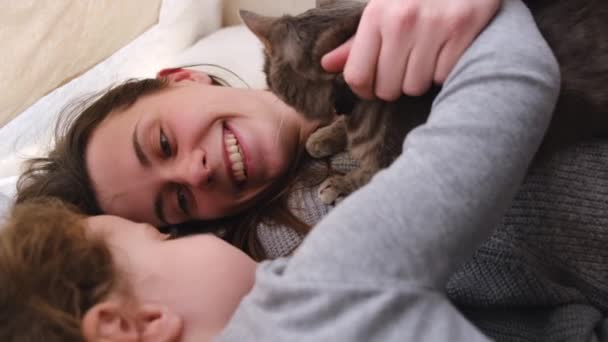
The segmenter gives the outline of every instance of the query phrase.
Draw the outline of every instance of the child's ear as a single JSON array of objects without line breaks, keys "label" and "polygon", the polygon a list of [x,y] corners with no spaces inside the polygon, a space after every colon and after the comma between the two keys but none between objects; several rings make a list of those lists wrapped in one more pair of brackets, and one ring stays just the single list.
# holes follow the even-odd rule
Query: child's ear
[{"label": "child's ear", "polygon": [[269,52],[271,52],[270,35],[271,29],[273,25],[278,18],[269,17],[260,15],[256,13],[241,9],[239,12],[241,18],[244,23],[260,40],[264,45]]},{"label": "child's ear", "polygon": [[86,341],[133,341],[140,340],[141,335],[138,330],[136,321],[131,315],[126,312],[119,302],[115,301],[105,301],[95,305],[86,312],[81,323],[81,330]]},{"label": "child's ear", "polygon": [[182,333],[183,326],[183,322],[182,318],[167,308],[163,306],[155,304],[147,304],[140,306],[137,310],[137,320],[141,333],[141,341],[165,341],[169,342],[178,340]]},{"label": "child's ear", "polygon": [[172,84],[181,82],[185,80],[203,84],[212,84],[212,80],[207,73],[194,70],[178,68],[166,68],[168,69],[163,69],[157,73],[156,78],[159,79],[166,79]]},{"label": "child's ear", "polygon": [[85,313],[81,325],[82,332],[86,341],[157,341],[161,342],[166,341],[175,341],[182,334],[183,323],[181,318],[164,307],[157,305],[146,305],[128,308],[117,301],[105,301],[95,305]]}]

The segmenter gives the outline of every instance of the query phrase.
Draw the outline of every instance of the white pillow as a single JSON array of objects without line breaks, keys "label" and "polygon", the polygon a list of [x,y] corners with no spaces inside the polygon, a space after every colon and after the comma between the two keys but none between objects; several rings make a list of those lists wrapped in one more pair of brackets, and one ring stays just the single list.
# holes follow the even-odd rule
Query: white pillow
[{"label": "white pillow", "polygon": [[24,159],[43,155],[52,144],[51,140],[56,120],[62,108],[76,98],[102,90],[113,84],[134,77],[153,77],[158,70],[175,60],[176,56],[203,36],[219,28],[221,24],[222,0],[164,0],[160,11],[159,22],[126,46],[82,75],[43,97],[13,120],[0,129],[0,192],[12,198],[15,191],[15,183],[20,171],[20,166]]},{"label": "white pillow", "polygon": [[[266,89],[266,83],[263,68],[264,61],[262,44],[253,33],[243,25],[221,29],[203,38],[180,54],[165,67],[197,65],[203,65],[197,68],[228,80],[230,85],[239,87],[244,86],[257,89]],[[247,84],[242,85],[243,81]]]}]

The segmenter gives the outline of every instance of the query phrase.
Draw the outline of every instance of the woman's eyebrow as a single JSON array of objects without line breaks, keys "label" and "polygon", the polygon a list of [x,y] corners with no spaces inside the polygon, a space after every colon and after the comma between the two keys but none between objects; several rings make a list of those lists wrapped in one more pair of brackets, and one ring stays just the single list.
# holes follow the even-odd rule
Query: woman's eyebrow
[{"label": "woman's eyebrow", "polygon": [[[138,132],[139,122],[137,122],[133,130],[132,139],[132,144],[137,158],[140,163],[144,168],[148,168],[151,164],[149,160],[138,141]],[[164,212],[163,195],[162,191],[158,191],[156,195],[154,202],[154,212],[158,220],[164,225],[169,225],[166,219]]]},{"label": "woman's eyebrow", "polygon": [[139,121],[135,126],[133,130],[132,139],[132,143],[136,156],[140,163],[143,167],[147,167],[151,164],[149,160],[145,154],[138,140],[138,131]]}]

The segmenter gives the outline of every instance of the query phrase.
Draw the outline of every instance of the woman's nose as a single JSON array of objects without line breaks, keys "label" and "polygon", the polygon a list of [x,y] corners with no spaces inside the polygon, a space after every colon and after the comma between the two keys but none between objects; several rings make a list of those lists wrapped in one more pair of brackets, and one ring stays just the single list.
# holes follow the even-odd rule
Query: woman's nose
[{"label": "woman's nose", "polygon": [[193,151],[190,155],[185,157],[180,164],[178,168],[179,178],[181,178],[181,182],[185,183],[195,188],[203,186],[211,181],[212,177],[212,171],[207,162],[207,157],[205,151]]}]

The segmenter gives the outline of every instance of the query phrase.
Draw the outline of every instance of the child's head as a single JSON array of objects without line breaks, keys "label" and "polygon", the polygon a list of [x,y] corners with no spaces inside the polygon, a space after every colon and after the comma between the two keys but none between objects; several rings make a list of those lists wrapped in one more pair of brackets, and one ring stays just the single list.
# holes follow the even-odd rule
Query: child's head
[{"label": "child's head", "polygon": [[4,321],[12,323],[0,328],[0,340],[62,341],[79,340],[128,340],[132,338],[144,341],[203,340],[219,332],[231,317],[243,296],[249,292],[254,280],[255,263],[239,250],[212,235],[201,235],[171,240],[149,225],[139,224],[113,216],[82,217],[57,201],[18,204],[0,235],[0,306]]},{"label": "child's head", "polygon": [[81,341],[80,320],[85,312],[95,304],[107,297],[114,288],[118,287],[118,272],[114,265],[111,253],[106,243],[99,238],[86,237],[83,218],[57,202],[49,202],[27,203],[17,206],[0,233],[0,315],[4,316],[0,320],[11,324],[3,324],[0,330],[0,340],[7,341],[15,340],[26,341]]}]

